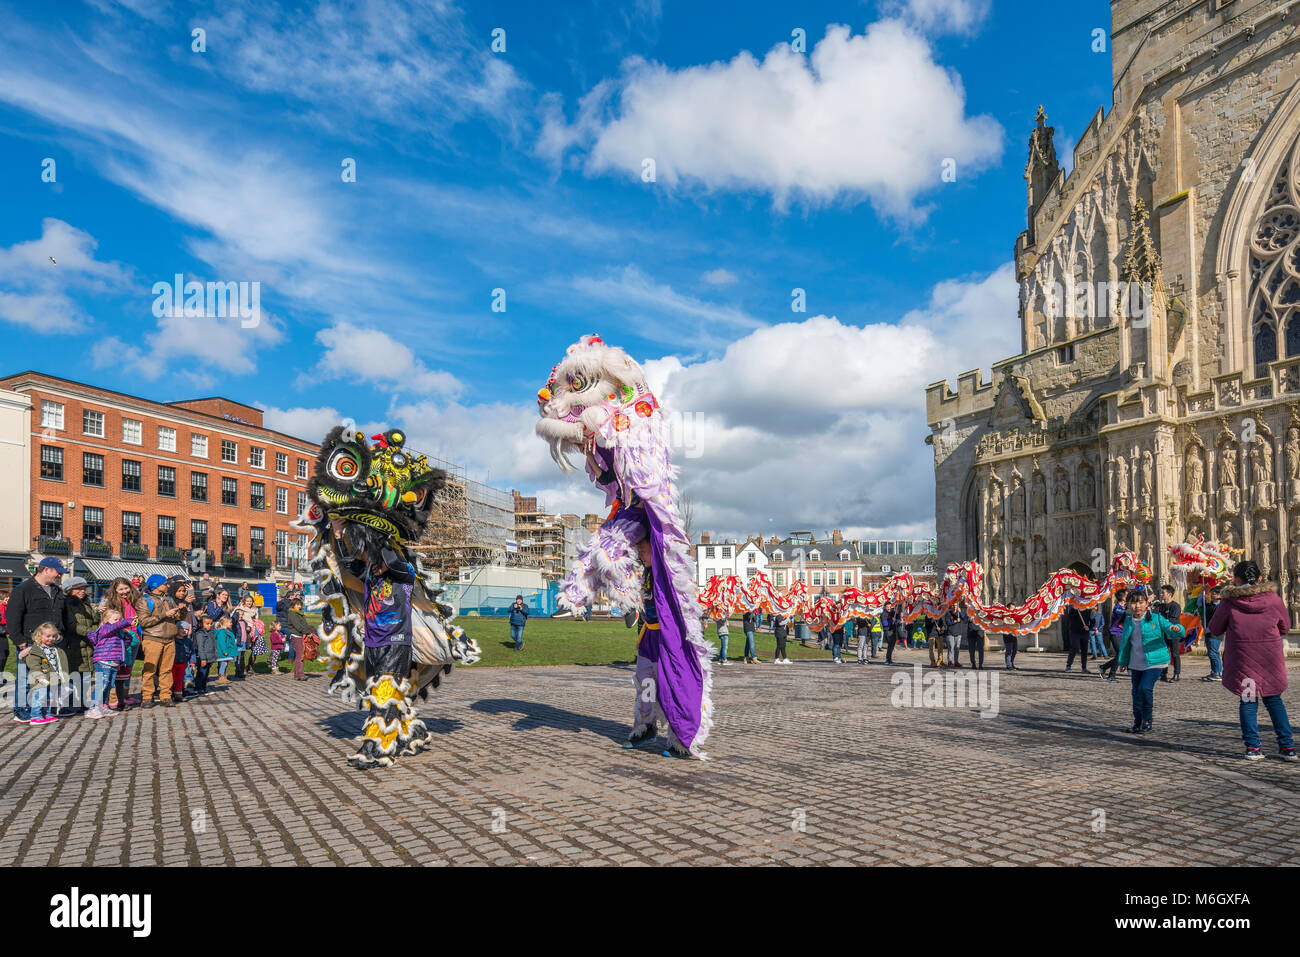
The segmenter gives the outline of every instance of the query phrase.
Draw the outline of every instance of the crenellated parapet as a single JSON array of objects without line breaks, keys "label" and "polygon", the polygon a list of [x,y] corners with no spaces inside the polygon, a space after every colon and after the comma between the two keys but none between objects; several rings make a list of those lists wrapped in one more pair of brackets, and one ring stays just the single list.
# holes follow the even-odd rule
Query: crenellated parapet
[{"label": "crenellated parapet", "polygon": [[985,380],[982,369],[974,369],[959,374],[957,378],[957,389],[952,389],[948,380],[941,380],[926,386],[926,398],[927,420],[932,426],[945,420],[958,418],[975,413],[987,411],[992,408],[995,393],[993,380]]}]

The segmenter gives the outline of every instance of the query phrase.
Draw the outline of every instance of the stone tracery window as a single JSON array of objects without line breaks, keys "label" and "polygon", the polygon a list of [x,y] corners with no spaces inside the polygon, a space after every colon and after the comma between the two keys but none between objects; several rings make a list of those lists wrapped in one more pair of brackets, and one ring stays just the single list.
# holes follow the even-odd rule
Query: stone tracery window
[{"label": "stone tracery window", "polygon": [[1300,139],[1297,139],[1271,186],[1264,210],[1257,221],[1252,234],[1250,249],[1250,270],[1249,317],[1255,376],[1261,378],[1267,375],[1269,363],[1277,360],[1279,342],[1284,346],[1286,357],[1300,356],[1300,193],[1295,175],[1300,171]]}]

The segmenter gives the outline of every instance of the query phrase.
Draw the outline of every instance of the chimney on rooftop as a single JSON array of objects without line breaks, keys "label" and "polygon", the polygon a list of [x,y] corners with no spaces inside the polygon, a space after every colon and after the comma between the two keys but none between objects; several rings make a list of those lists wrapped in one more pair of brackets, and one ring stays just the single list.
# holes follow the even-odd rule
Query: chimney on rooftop
[{"label": "chimney on rooftop", "polygon": [[832,544],[837,545],[843,544],[843,538],[841,530],[837,529],[832,532]]}]

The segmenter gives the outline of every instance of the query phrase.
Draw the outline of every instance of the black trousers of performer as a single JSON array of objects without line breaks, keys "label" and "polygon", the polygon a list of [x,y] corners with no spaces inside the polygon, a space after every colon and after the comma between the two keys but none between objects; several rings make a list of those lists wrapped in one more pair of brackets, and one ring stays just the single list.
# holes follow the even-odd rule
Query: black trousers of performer
[{"label": "black trousers of performer", "polygon": [[776,644],[775,659],[782,660],[786,657],[786,636],[776,637]]},{"label": "black trousers of performer", "polygon": [[412,651],[411,643],[403,643],[374,648],[366,646],[364,654],[364,661],[367,679],[372,679],[385,674],[392,675],[398,682],[409,675]]},{"label": "black trousers of performer", "polygon": [[897,632],[891,628],[888,638],[886,660],[886,664],[892,664],[892,658],[895,646],[899,640]]},{"label": "black trousers of performer", "polygon": [[1072,667],[1076,654],[1079,656],[1081,669],[1086,672],[1089,649],[1088,644],[1090,639],[1086,633],[1082,635],[1067,636],[1067,668]]},{"label": "black trousers of performer", "polygon": [[1014,667],[1014,663],[1018,650],[1018,636],[1012,635],[1003,635],[1005,667],[1009,669]]},{"label": "black trousers of performer", "polygon": [[[1177,638],[1173,639],[1166,639],[1166,644],[1170,654],[1174,678],[1180,678],[1181,672],[1181,639]],[[1166,667],[1163,672],[1162,680],[1168,680],[1170,676],[1168,667]]]},{"label": "black trousers of performer", "polygon": [[976,636],[972,634],[968,636],[968,655],[972,668],[984,668],[985,643],[985,639],[983,635]]}]

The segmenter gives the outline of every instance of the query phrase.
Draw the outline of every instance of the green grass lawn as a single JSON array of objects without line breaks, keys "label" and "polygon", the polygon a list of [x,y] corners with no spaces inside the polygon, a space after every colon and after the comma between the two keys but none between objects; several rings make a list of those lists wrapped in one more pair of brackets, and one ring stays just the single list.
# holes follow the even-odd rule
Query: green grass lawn
[{"label": "green grass lawn", "polygon": [[[525,628],[523,650],[513,651],[507,619],[503,618],[462,617],[455,620],[478,643],[483,656],[476,667],[570,665],[603,665],[635,662],[636,633],[625,626],[622,620],[595,619],[590,622],[568,619],[531,619]],[[830,658],[830,651],[806,647],[791,638],[786,645],[787,656],[795,660]],[[731,623],[728,645],[728,659],[742,661],[745,639],[738,620]],[[771,661],[775,650],[775,640],[769,631],[756,633],[756,649],[761,660]],[[17,650],[11,645],[6,671],[16,673]],[[706,639],[716,648],[718,642],[713,624],[706,626]],[[263,656],[256,665],[256,673],[269,673],[269,661]],[[310,661],[305,663],[305,670],[313,672],[324,671],[325,664]],[[282,656],[278,666],[281,672],[292,671],[290,660]],[[307,619],[313,626],[319,623],[320,614],[306,614]],[[143,664],[137,660],[134,671],[139,674]],[[269,627],[274,620],[271,614],[264,617]]]},{"label": "green grass lawn", "polygon": [[[456,622],[478,643],[484,654],[478,666],[535,666],[544,665],[633,663],[635,658],[636,633],[624,625],[622,619],[610,620],[597,619],[587,622],[564,619],[531,619],[524,629],[524,648],[516,653],[511,646],[508,622],[505,618],[469,618],[457,618]],[[788,640],[786,650],[790,659],[829,658],[831,652],[802,646],[797,642]],[[737,622],[732,625],[728,643],[728,659],[738,661],[743,660],[744,636]],[[764,660],[771,660],[775,650],[775,640],[769,632],[758,632],[755,637],[757,654]],[[706,639],[717,648],[717,641],[712,624],[706,628]]]}]

